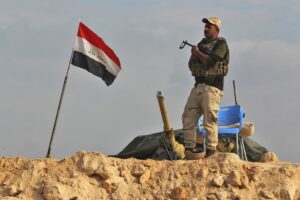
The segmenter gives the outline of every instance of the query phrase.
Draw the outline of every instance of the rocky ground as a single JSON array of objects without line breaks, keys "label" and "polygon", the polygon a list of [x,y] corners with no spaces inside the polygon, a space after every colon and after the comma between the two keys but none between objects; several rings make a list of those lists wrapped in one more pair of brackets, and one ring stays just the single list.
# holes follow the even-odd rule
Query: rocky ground
[{"label": "rocky ground", "polygon": [[253,163],[242,161],[234,154],[219,153],[208,158],[195,161],[163,161],[110,158],[100,153],[84,152],[79,152],[62,160],[48,159],[4,158],[0,158],[0,199],[12,200],[16,199],[55,200],[120,199],[142,199],[146,200],[157,199],[221,199],[285,199],[300,200],[300,164],[285,163],[277,161],[270,163]]}]

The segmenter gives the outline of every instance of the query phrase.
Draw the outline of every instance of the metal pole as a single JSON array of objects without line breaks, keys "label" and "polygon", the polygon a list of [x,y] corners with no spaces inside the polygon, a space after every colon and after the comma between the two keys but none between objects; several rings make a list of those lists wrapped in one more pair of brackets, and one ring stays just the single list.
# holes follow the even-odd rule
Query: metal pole
[{"label": "metal pole", "polygon": [[168,147],[165,141],[164,134],[163,132],[161,135],[160,133],[161,139],[161,140],[164,146],[166,151],[167,151],[168,156],[170,160],[173,160],[168,149]]},{"label": "metal pole", "polygon": [[237,100],[236,93],[235,80],[233,80],[233,85],[234,93],[235,105],[238,105]]},{"label": "metal pole", "polygon": [[68,76],[69,71],[71,63],[73,57],[73,53],[74,51],[72,50],[71,58],[70,59],[66,74],[65,76],[63,85],[60,98],[56,114],[54,123],[51,136],[49,144],[47,153],[46,157],[49,158],[50,158],[51,153],[51,149],[54,136],[57,122],[58,119],[61,106],[64,94],[66,85],[67,84]]}]

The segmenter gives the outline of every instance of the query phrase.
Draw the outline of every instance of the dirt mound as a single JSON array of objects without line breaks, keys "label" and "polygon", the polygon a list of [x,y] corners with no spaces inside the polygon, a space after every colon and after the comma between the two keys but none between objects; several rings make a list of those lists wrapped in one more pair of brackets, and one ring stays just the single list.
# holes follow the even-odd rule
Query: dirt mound
[{"label": "dirt mound", "polygon": [[36,159],[32,160],[23,158],[0,158],[0,199],[35,199],[40,200],[44,199],[51,200],[124,199],[219,199],[300,199],[300,164],[295,164],[278,162],[266,163],[251,163],[242,161],[234,154],[219,153],[207,159],[192,161],[163,161],[111,158],[99,153],[85,152],[79,152],[62,160],[48,159]]}]

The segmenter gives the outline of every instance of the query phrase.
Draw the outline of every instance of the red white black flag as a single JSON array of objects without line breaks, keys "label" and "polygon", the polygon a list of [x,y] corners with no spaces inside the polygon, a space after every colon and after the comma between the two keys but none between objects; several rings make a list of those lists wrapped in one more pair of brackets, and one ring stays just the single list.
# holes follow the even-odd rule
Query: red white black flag
[{"label": "red white black flag", "polygon": [[118,73],[121,69],[121,65],[119,59],[110,47],[106,45],[104,41],[97,35],[85,25],[81,22],[80,22],[74,47],[72,61],[70,62],[74,65],[84,69],[93,74],[103,79],[107,86],[113,83],[114,80]]}]

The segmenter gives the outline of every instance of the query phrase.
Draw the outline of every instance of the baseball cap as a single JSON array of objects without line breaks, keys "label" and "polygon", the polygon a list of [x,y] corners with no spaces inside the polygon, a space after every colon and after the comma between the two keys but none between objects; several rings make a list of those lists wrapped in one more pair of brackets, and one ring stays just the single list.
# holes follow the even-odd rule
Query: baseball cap
[{"label": "baseball cap", "polygon": [[219,30],[221,27],[221,20],[217,17],[211,17],[209,18],[204,18],[203,17],[202,22],[207,23],[213,24],[214,25],[218,27]]}]

